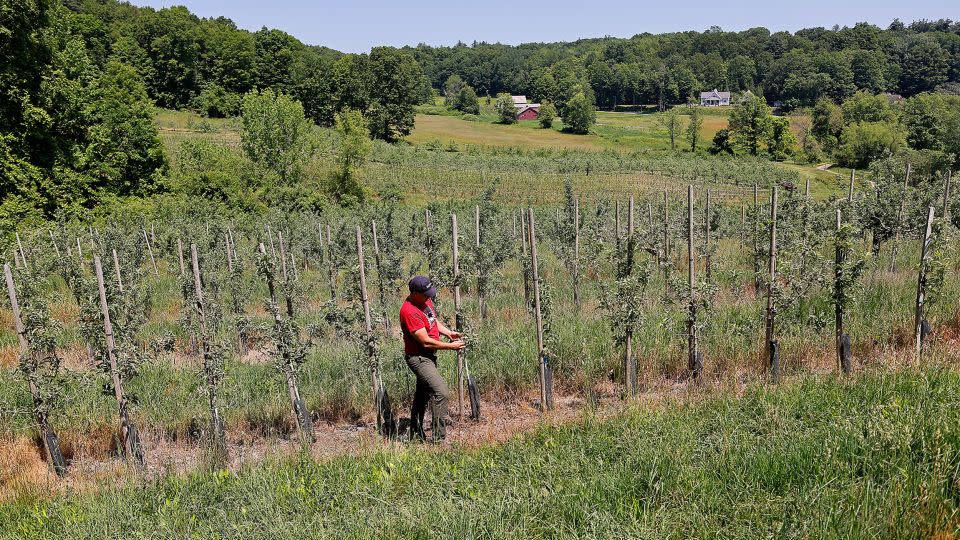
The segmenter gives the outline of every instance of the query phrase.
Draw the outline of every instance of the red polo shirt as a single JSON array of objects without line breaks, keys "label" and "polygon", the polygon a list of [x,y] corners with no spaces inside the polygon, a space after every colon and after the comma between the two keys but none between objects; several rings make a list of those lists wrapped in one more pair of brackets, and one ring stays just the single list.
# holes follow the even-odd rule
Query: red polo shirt
[{"label": "red polo shirt", "polygon": [[412,335],[421,328],[426,328],[429,336],[439,340],[439,330],[432,300],[428,299],[424,304],[416,304],[408,297],[401,307],[400,312],[400,322],[404,343],[404,353],[410,355],[432,355],[434,351],[426,348]]}]

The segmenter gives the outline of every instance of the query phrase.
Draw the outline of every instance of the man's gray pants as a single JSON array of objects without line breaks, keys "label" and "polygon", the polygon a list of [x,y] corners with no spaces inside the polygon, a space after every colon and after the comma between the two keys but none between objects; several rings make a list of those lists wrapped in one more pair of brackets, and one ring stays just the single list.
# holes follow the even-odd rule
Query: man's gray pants
[{"label": "man's gray pants", "polygon": [[444,418],[446,414],[449,390],[437,367],[436,356],[406,355],[407,364],[416,376],[417,383],[411,410],[410,427],[410,433],[411,439],[417,438],[426,439],[423,423],[427,405],[431,398],[433,404],[432,427],[433,441],[439,441],[445,437],[445,431]]}]

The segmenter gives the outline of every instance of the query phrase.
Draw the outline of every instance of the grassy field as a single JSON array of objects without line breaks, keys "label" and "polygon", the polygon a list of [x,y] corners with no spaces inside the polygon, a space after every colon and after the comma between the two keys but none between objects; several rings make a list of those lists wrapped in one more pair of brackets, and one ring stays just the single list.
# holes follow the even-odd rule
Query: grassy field
[{"label": "grassy field", "polygon": [[427,538],[718,538],[951,538],[958,528],[958,487],[960,480],[960,377],[955,372],[929,368],[873,373],[852,380],[806,377],[779,388],[758,386],[706,396],[696,393],[639,405],[609,419],[587,413],[573,425],[542,428],[502,445],[438,453],[415,447],[385,447],[360,457],[318,461],[302,456],[229,472],[203,473],[136,483],[94,494],[81,493],[0,506],[0,536],[11,539],[54,538]]}]

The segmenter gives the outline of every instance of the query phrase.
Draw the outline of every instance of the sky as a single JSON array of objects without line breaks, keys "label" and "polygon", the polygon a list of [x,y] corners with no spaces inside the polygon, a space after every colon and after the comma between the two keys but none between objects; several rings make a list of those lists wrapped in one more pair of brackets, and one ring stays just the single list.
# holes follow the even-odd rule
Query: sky
[{"label": "sky", "polygon": [[960,21],[960,0],[913,0],[908,2],[881,0],[745,0],[666,2],[598,0],[529,0],[525,1],[489,0],[485,2],[357,0],[132,0],[133,4],[158,8],[182,4],[201,17],[226,16],[241,28],[256,30],[264,26],[284,30],[309,45],[323,45],[344,52],[366,52],[376,45],[449,45],[479,41],[508,43],[571,41],[578,39],[609,36],[628,37],[644,32],[657,33],[691,30],[703,31],[715,25],[731,32],[761,26],[776,31],[814,27],[851,26],[858,22],[869,22],[885,28],[896,17],[907,23],[914,20],[947,18]]}]

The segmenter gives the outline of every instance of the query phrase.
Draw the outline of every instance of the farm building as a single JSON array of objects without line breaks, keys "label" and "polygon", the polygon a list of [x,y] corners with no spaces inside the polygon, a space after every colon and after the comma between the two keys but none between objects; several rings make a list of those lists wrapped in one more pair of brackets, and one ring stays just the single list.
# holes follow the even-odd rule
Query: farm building
[{"label": "farm building", "polygon": [[540,106],[540,103],[528,103],[526,96],[521,95],[519,96],[511,96],[516,110],[516,118],[519,120],[533,120],[537,119]]},{"label": "farm building", "polygon": [[701,106],[721,106],[730,105],[730,92],[720,92],[716,89],[708,92],[701,92],[700,97],[700,102]]}]

